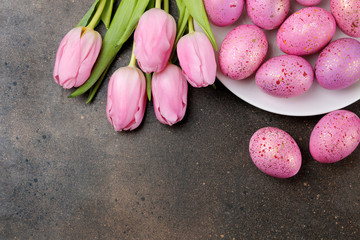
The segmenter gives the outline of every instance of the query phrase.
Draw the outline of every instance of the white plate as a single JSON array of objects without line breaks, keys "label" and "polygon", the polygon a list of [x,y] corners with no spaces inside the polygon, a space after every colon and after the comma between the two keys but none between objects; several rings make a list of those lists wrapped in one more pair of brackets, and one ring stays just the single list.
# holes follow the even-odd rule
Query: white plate
[{"label": "white plate", "polygon": [[[347,106],[359,100],[360,98],[360,81],[346,89],[338,90],[327,90],[319,86],[315,80],[314,83],[308,92],[300,96],[286,99],[274,97],[265,93],[255,84],[254,75],[244,80],[233,80],[223,75],[218,66],[217,77],[230,91],[243,100],[254,106],[267,111],[283,115],[294,116],[309,116],[327,113]],[[219,48],[226,35],[235,27],[242,24],[252,24],[251,20],[247,16],[245,7],[239,20],[231,26],[225,27],[219,27],[211,25],[212,30]],[[270,31],[264,31],[267,37],[269,44],[269,48],[266,60],[275,56],[284,55],[277,45],[276,40],[277,29]],[[292,0],[290,14],[304,7]],[[334,37],[331,41],[345,37],[350,37],[337,29]],[[313,55],[304,57],[314,66],[318,53]],[[328,0],[321,2],[318,6],[329,10],[330,8]],[[200,27],[195,23],[195,29],[201,31]],[[218,58],[218,52],[215,57]]]}]

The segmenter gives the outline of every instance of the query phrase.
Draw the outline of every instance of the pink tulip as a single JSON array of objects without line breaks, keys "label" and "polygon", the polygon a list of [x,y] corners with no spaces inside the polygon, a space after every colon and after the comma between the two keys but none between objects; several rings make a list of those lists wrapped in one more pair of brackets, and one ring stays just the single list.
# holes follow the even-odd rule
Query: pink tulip
[{"label": "pink tulip", "polygon": [[97,32],[89,28],[83,27],[76,27],[66,34],[61,42],[57,52],[53,75],[55,82],[64,87],[62,88],[68,89],[81,86],[89,77],[93,66],[101,49],[102,41],[101,35]]},{"label": "pink tulip", "polygon": [[186,78],[190,84],[194,87],[205,87],[214,83],[216,76],[216,63],[214,50],[209,40],[206,35],[200,32],[192,32],[182,37],[179,41],[177,45],[177,53],[180,65]]},{"label": "pink tulip", "polygon": [[188,87],[187,82],[180,68],[172,64],[168,64],[166,68],[162,72],[158,73],[154,73],[152,79],[152,91],[154,108],[156,116],[159,121],[164,124],[172,125],[182,120],[185,114],[187,105],[187,97]]},{"label": "pink tulip", "polygon": [[156,72],[161,72],[167,65],[174,44],[176,33],[176,24],[173,17],[161,9],[154,8],[145,12],[140,19],[134,34],[134,38],[135,46],[134,53],[142,70],[147,73]]},{"label": "pink tulip", "polygon": [[146,81],[143,73],[137,67],[131,66],[123,67],[114,72],[109,81],[108,90],[106,112],[108,120],[113,126],[116,131],[129,130],[133,130],[139,126],[143,118],[146,106]]}]

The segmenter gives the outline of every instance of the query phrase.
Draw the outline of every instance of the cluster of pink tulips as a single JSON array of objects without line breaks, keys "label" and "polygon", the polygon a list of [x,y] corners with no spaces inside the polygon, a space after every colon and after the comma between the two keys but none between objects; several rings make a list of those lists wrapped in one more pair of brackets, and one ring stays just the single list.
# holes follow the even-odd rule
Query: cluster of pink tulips
[{"label": "cluster of pink tulips", "polygon": [[[106,113],[108,120],[116,131],[135,130],[142,122],[147,102],[147,98],[152,99],[156,117],[162,124],[172,125],[182,120],[186,112],[187,105],[188,83],[194,87],[205,87],[214,83],[216,76],[216,63],[213,45],[204,33],[194,31],[193,20],[190,14],[186,19],[189,31],[186,35],[180,36],[176,44],[177,32],[177,25],[175,20],[168,12],[168,1],[164,3],[165,10],[161,9],[161,1],[157,0],[155,8],[150,8],[141,15],[134,33],[134,46],[132,56],[128,66],[119,68],[111,76],[108,84]],[[61,41],[56,57],[54,72],[54,78],[55,82],[67,89],[82,86],[88,79],[101,50],[102,40],[100,34],[88,26],[84,27],[73,28]],[[175,48],[180,67],[170,61]],[[147,80],[144,73],[151,77],[151,81]],[[151,95],[146,93],[151,89]]]}]

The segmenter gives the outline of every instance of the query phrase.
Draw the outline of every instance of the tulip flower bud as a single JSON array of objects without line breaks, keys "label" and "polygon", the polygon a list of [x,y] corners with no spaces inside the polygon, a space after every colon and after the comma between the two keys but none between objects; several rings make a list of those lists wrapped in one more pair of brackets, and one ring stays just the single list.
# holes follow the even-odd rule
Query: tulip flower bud
[{"label": "tulip flower bud", "polygon": [[146,106],[146,81],[144,75],[141,70],[134,66],[129,66],[127,67],[123,67],[114,72],[110,79],[108,86],[108,90],[106,112],[108,120],[113,126],[116,131],[129,130],[133,130],[139,126],[143,118]]},{"label": "tulip flower bud", "polygon": [[213,47],[206,35],[200,32],[192,32],[182,37],[179,41],[177,45],[177,53],[180,65],[186,78],[190,84],[194,87],[205,87],[214,83],[216,76],[216,64],[215,55]]},{"label": "tulip flower bud", "polygon": [[172,16],[161,9],[154,8],[147,11],[141,16],[134,34],[134,38],[135,46],[134,53],[142,70],[147,73],[156,72],[161,72],[167,65],[174,43],[176,35],[176,22]]},{"label": "tulip flower bud", "polygon": [[187,82],[180,68],[172,64],[168,64],[166,68],[162,72],[158,73],[154,73],[152,79],[152,91],[154,108],[156,116],[159,121],[164,124],[172,125],[182,120],[185,114],[187,105],[187,97],[188,87]]},{"label": "tulip flower bud", "polygon": [[76,27],[66,34],[60,44],[57,52],[53,75],[55,82],[63,87],[63,88],[68,89],[81,86],[89,78],[93,66],[101,49],[102,41],[101,35],[97,32],[89,28],[83,27]]}]

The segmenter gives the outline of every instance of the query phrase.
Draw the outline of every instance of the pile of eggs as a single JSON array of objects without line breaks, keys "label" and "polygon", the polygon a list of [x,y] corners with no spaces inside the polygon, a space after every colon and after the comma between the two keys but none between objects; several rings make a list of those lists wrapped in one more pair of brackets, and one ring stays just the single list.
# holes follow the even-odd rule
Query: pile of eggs
[{"label": "pile of eggs", "polygon": [[[271,1],[265,0],[204,0],[204,5],[210,20],[214,25],[222,27],[229,26],[237,21],[246,12],[253,24],[244,24],[234,27],[226,36],[221,45],[218,58],[220,70],[226,76],[234,80],[243,80],[254,74],[257,86],[266,93],[276,97],[288,98],[301,95],[308,91],[316,79],[322,88],[333,90],[343,89],[351,86],[360,79],[360,42],[356,38],[360,38],[360,0],[330,0],[330,12],[316,5],[325,0],[295,0],[304,7],[296,12],[290,13],[290,6],[294,0],[275,0]],[[285,55],[278,56],[265,61],[269,48],[268,40],[264,32],[269,30],[277,30],[276,41],[278,47]],[[350,37],[336,40],[331,42],[335,34],[337,27]],[[314,70],[304,57],[318,53]]]},{"label": "pile of eggs", "polygon": [[[275,97],[288,98],[301,95],[308,91],[315,80],[323,89],[336,90],[350,87],[360,79],[360,0],[330,0],[330,12],[316,5],[326,0],[295,0],[304,7],[298,11],[290,13],[291,0],[221,0],[204,0],[204,5],[210,21],[215,25],[220,27],[229,26],[234,23],[242,16],[244,7],[253,24],[244,24],[234,27],[226,36],[221,45],[218,56],[218,61],[221,72],[228,77],[234,80],[240,80],[245,79],[254,74],[256,85],[264,92]],[[322,163],[332,163],[342,160],[356,149],[360,141],[360,118],[355,114],[345,110],[338,110],[325,115],[314,128],[311,135],[309,145],[311,154],[314,159]],[[256,166],[262,171],[274,177],[285,178],[294,176],[299,170],[301,166],[301,152],[294,139],[287,133],[279,128],[267,127],[259,130],[252,136],[249,147],[250,155]],[[265,61],[269,48],[268,40],[264,32],[268,30],[277,30],[276,39],[277,46],[285,55],[275,56]],[[344,33],[350,36],[332,41],[337,27]],[[317,58],[314,69],[305,57],[315,54]]]}]

